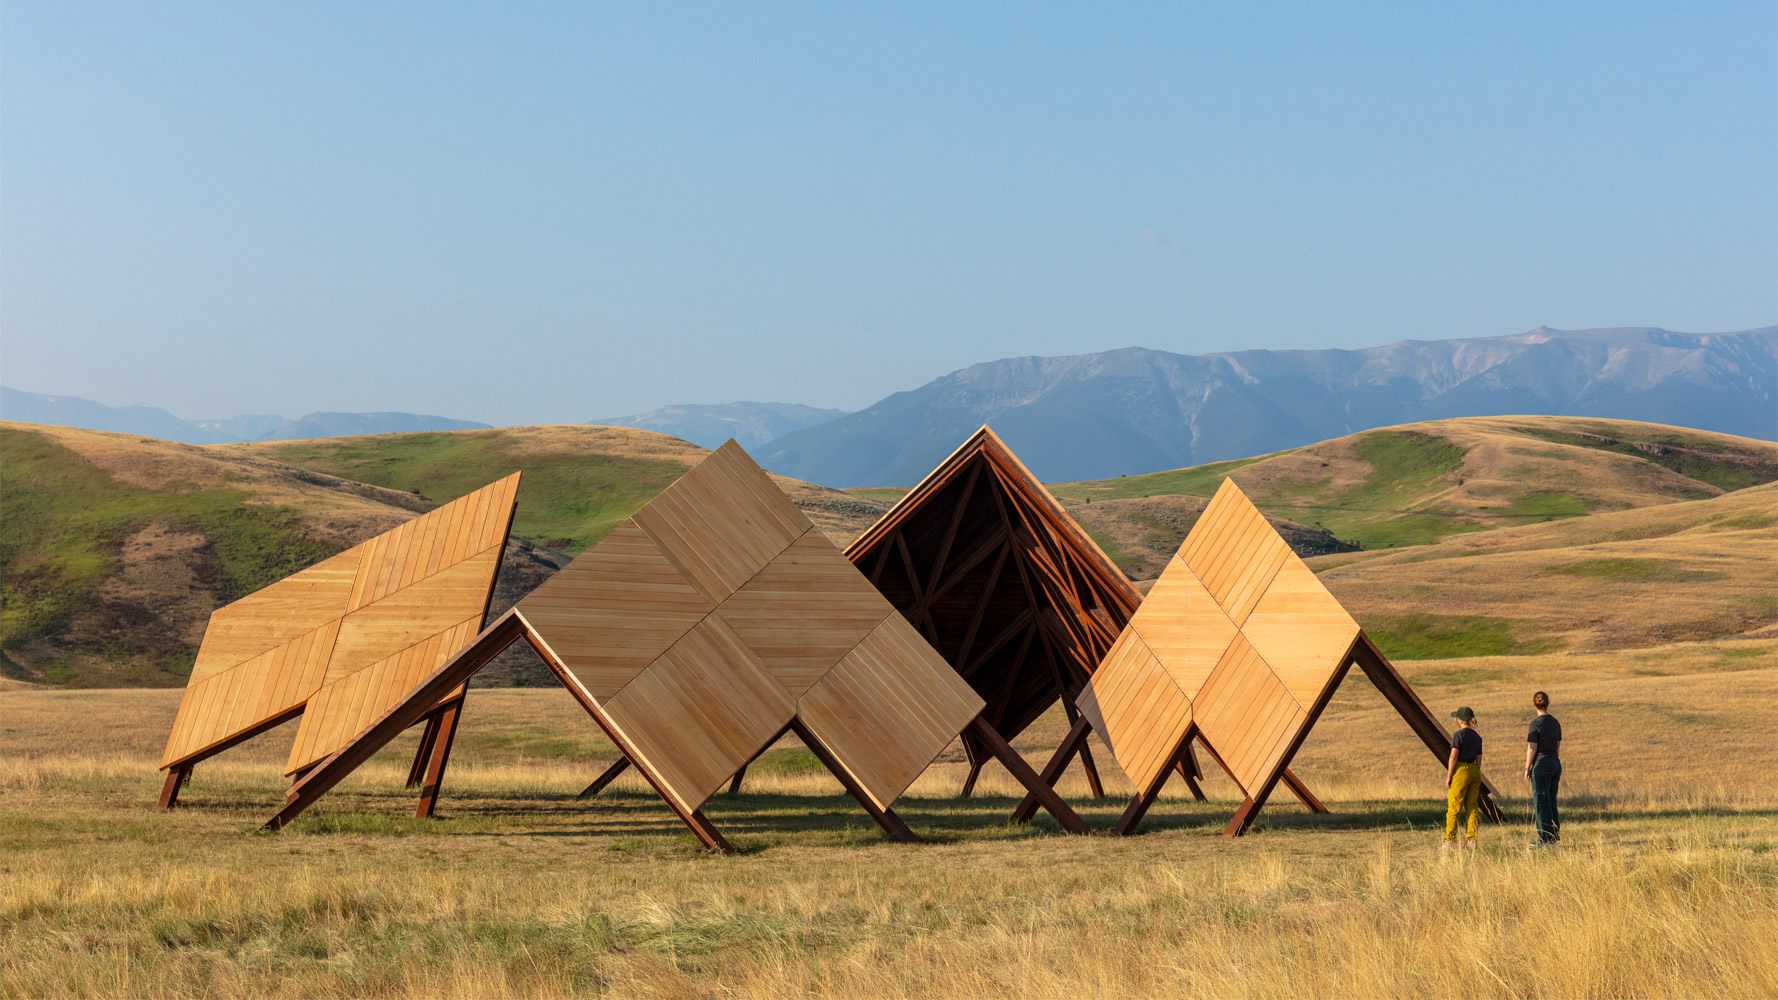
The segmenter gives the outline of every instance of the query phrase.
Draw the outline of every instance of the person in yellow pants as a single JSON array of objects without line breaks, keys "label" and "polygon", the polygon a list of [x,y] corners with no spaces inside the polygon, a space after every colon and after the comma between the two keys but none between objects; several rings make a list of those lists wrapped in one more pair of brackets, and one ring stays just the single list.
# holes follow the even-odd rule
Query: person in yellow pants
[{"label": "person in yellow pants", "polygon": [[1466,847],[1476,849],[1480,792],[1482,785],[1479,761],[1482,753],[1482,739],[1475,727],[1475,714],[1467,705],[1451,713],[1451,717],[1458,720],[1459,726],[1452,737],[1447,772],[1447,814],[1442,849],[1447,851],[1454,847],[1460,823],[1466,827]]}]

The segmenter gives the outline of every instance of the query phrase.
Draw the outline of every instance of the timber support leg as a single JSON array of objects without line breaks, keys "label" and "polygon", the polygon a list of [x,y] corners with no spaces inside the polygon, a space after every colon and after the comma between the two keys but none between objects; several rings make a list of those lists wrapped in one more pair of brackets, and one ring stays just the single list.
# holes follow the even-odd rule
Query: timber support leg
[{"label": "timber support leg", "polygon": [[1176,762],[1176,766],[1196,801],[1207,801],[1206,797],[1199,783],[1204,775],[1195,753],[1192,742],[1188,741],[1184,746],[1182,754]]},{"label": "timber support leg", "polygon": [[182,764],[169,769],[158,804],[158,809],[163,811],[176,807],[179,793],[184,783],[189,777],[193,769],[193,764]]},{"label": "timber support leg", "polygon": [[[1038,779],[1052,789],[1076,752],[1085,747],[1091,724],[1082,715],[1075,722],[1049,761],[1038,775]],[[1027,822],[1034,816],[1039,804],[1035,790],[1030,790],[1012,814],[1012,821],[1022,823]]]},{"label": "timber support leg", "polygon": [[850,774],[813,732],[807,729],[799,718],[791,722],[789,728],[797,734],[807,747],[842,784],[853,798],[862,806],[893,840],[906,843],[919,843],[920,839],[893,810],[885,806],[879,806],[855,781]]},{"label": "timber support leg", "polygon": [[979,715],[970,722],[970,730],[982,743],[987,751],[999,761],[1057,821],[1065,831],[1077,834],[1088,834],[1092,829],[1056,793],[1052,785],[1030,767],[1028,763],[1009,745],[983,716]]},{"label": "timber support leg", "polygon": [[980,773],[986,762],[985,758],[977,758],[971,762],[969,770],[960,792],[961,797],[967,798],[971,796]]},{"label": "timber support leg", "polygon": [[1329,813],[1327,808],[1290,769],[1286,768],[1283,772],[1281,779],[1286,786],[1311,813]]},{"label": "timber support leg", "polygon": [[461,698],[439,713],[439,729],[432,743],[430,758],[416,811],[416,818],[430,818],[433,814],[459,719],[463,703]]},{"label": "timber support leg", "polygon": [[1168,760],[1160,769],[1147,788],[1139,790],[1112,829],[1113,834],[1119,836],[1129,836],[1141,822],[1146,813],[1157,799],[1184,753],[1185,749],[1196,736],[1196,726],[1190,726]]},{"label": "timber support leg", "polygon": [[738,794],[742,786],[743,780],[747,770],[748,765],[744,764],[736,772],[731,780],[728,790],[729,795]]},{"label": "timber support leg", "polygon": [[611,765],[578,795],[577,799],[586,799],[595,796],[627,769],[632,765],[627,757],[621,757]]},{"label": "timber support leg", "polygon": [[441,719],[441,714],[435,714],[427,718],[405,787],[412,788],[420,787],[425,778],[426,770],[439,730]]}]

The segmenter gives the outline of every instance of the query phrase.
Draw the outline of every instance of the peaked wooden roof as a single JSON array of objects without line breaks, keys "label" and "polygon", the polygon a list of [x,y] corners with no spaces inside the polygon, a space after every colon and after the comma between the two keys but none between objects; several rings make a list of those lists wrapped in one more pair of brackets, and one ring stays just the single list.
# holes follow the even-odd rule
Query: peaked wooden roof
[{"label": "peaked wooden roof", "polygon": [[1073,700],[1142,602],[1140,594],[990,427],[983,426],[845,551],[848,556],[987,704],[987,721],[1007,740],[1017,735],[1062,698],[1073,718]]}]

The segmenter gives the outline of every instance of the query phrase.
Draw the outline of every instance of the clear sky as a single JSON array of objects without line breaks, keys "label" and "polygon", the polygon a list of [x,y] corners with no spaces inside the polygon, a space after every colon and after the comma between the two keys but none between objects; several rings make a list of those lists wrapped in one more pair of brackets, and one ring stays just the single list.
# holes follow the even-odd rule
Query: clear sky
[{"label": "clear sky", "polygon": [[1396,341],[1630,324],[1712,332],[1778,323],[1778,16],[1772,3],[1152,5],[763,5],[70,3],[10,0],[0,10],[0,380],[19,389],[161,405],[181,416],[402,409],[500,423],[575,421],[676,403],[768,398],[852,409],[972,363],[1018,354],[1072,354],[1133,345],[1190,353],[1257,347],[1360,347]]}]

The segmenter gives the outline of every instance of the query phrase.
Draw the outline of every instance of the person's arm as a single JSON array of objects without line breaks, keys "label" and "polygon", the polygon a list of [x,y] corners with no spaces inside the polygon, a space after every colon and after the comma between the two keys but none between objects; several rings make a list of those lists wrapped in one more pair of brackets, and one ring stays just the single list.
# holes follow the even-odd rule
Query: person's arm
[{"label": "person's arm", "polygon": [[1458,758],[1458,750],[1454,745],[1450,751],[1448,758],[1447,773],[1447,787],[1449,787],[1453,781],[1455,768]]},{"label": "person's arm", "polygon": [[1531,771],[1534,758],[1539,746],[1536,742],[1528,742],[1525,761],[1524,776],[1528,782],[1531,778]]}]

